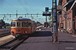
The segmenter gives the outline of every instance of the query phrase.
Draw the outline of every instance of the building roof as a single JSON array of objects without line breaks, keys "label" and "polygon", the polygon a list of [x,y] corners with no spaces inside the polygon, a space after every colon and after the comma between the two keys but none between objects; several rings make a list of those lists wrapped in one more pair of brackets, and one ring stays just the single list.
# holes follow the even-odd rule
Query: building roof
[{"label": "building roof", "polygon": [[65,7],[71,3],[73,4],[75,0],[70,0],[62,7]]},{"label": "building roof", "polygon": [[58,5],[61,5],[62,4],[62,0],[58,0]]},{"label": "building roof", "polygon": [[75,0],[70,9],[72,9],[74,6],[76,2],[76,0]]},{"label": "building roof", "polygon": [[28,20],[32,20],[28,18],[17,18],[19,19],[14,19],[14,21],[18,21],[17,20],[21,21]]}]

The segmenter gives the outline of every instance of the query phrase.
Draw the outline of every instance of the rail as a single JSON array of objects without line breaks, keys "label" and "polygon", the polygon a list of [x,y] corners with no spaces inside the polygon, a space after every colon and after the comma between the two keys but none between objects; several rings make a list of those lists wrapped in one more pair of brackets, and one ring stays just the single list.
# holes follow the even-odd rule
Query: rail
[{"label": "rail", "polygon": [[[20,36],[16,38],[9,42],[4,44],[0,46],[0,49],[9,49],[9,50],[15,50],[17,47],[25,41],[29,36],[21,36],[21,37]],[[20,38],[19,38],[20,37]]]}]

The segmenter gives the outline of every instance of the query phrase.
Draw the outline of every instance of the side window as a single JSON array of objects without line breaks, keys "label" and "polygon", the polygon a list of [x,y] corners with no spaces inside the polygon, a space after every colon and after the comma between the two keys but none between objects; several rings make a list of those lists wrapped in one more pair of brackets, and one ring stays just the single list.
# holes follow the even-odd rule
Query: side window
[{"label": "side window", "polygon": [[20,27],[20,22],[17,22],[17,27]]},{"label": "side window", "polygon": [[15,22],[11,22],[11,26],[14,27],[15,27]]},{"label": "side window", "polygon": [[28,23],[28,27],[31,27],[33,25],[30,23]]},{"label": "side window", "polygon": [[26,22],[22,22],[22,27],[26,27],[27,25],[27,23]]},{"label": "side window", "polygon": [[22,27],[31,27],[33,25],[31,23],[27,22],[22,22]]}]

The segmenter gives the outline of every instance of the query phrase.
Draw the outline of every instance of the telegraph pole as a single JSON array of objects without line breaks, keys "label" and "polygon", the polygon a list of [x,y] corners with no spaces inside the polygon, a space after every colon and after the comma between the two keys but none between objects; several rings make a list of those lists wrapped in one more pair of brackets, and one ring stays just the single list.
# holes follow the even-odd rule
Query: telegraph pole
[{"label": "telegraph pole", "polygon": [[57,0],[52,0],[52,12],[53,24],[53,42],[58,42],[58,26],[57,13]]}]

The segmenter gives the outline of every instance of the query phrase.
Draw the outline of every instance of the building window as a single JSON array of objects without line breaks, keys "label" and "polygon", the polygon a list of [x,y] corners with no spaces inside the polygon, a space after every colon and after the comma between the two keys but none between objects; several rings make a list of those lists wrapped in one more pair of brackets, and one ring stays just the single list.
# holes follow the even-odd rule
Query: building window
[{"label": "building window", "polygon": [[62,11],[57,12],[60,14],[62,14]]},{"label": "building window", "polygon": [[68,2],[69,0],[66,1]]},{"label": "building window", "polygon": [[63,23],[60,23],[60,28],[64,29],[63,28]]},{"label": "building window", "polygon": [[74,8],[73,9],[73,15],[76,16],[76,7]]}]

